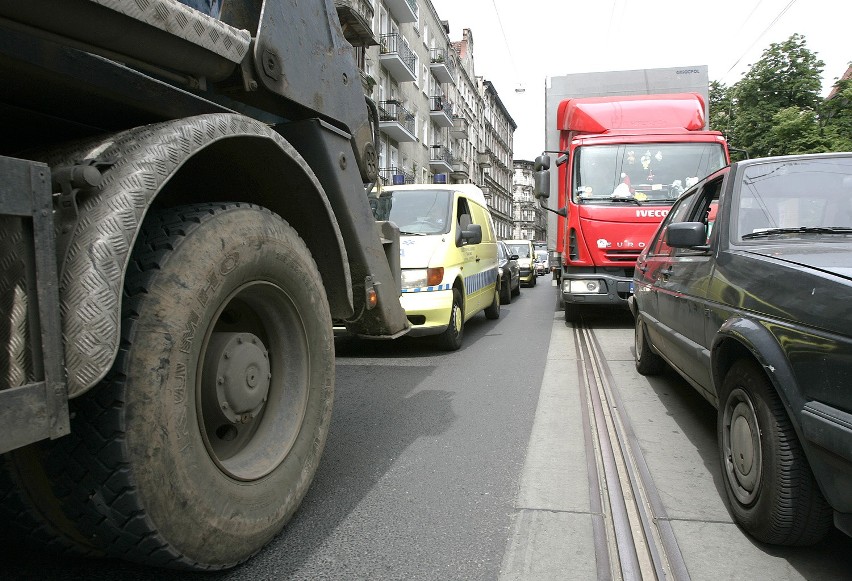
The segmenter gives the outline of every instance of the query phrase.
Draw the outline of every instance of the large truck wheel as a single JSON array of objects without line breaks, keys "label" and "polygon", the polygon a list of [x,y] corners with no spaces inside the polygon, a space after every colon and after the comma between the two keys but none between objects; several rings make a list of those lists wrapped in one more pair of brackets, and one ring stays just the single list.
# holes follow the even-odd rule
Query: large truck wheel
[{"label": "large truck wheel", "polygon": [[149,216],[135,248],[125,286],[121,348],[113,368],[103,383],[73,402],[72,434],[55,442],[47,464],[66,515],[74,521],[79,532],[108,555],[159,566],[183,569],[222,569],[248,559],[278,533],[297,508],[316,471],[329,428],[333,398],[334,348],[330,310],[317,268],[304,243],[287,223],[264,208],[246,204],[210,204],[171,209]]},{"label": "large truck wheel", "polygon": [[567,322],[574,323],[579,321],[580,315],[580,307],[576,303],[572,303],[563,301],[564,313],[564,320]]}]

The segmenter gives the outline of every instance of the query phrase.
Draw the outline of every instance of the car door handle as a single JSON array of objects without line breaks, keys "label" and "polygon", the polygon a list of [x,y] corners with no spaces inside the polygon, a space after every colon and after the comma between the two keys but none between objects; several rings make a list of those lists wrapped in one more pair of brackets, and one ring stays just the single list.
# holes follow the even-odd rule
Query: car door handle
[{"label": "car door handle", "polygon": [[482,260],[478,257],[476,257],[475,260],[476,262],[480,262],[478,261]]},{"label": "car door handle", "polygon": [[660,275],[662,279],[667,280],[672,273],[672,269],[673,270],[671,266],[668,266],[668,267],[660,272]]}]

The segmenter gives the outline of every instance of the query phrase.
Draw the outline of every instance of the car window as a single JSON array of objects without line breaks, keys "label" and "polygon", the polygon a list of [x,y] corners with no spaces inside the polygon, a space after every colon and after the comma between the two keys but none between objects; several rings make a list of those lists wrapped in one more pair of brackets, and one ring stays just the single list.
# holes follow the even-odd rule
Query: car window
[{"label": "car window", "polygon": [[670,223],[683,221],[692,205],[695,198],[695,192],[686,194],[676,202],[669,214],[663,221],[651,243],[651,247],[649,251],[649,255],[667,255],[671,254],[673,249],[665,242],[665,231]]},{"label": "car window", "polygon": [[[684,221],[697,222],[701,222],[705,224],[706,232],[706,243],[710,244],[717,211],[723,176],[721,176],[713,180],[706,182],[696,195],[696,201],[690,205],[690,209]],[[681,249],[681,252],[695,252],[688,249]]]}]

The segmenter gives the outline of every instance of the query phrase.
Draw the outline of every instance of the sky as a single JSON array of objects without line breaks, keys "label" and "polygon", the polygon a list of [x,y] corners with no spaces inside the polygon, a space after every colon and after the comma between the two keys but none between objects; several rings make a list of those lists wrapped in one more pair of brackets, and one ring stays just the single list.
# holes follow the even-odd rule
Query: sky
[{"label": "sky", "polygon": [[822,94],[826,96],[835,80],[845,72],[852,56],[852,3],[847,0],[715,0],[711,2],[683,0],[431,0],[440,19],[449,21],[451,41],[461,40],[464,28],[470,28],[473,34],[475,74],[491,81],[518,127],[514,134],[514,159],[533,160],[544,148],[544,114],[545,84],[548,77],[585,72],[707,65],[710,79],[731,86],[739,80],[773,43],[784,43],[794,32],[804,36],[806,47],[825,63]]}]

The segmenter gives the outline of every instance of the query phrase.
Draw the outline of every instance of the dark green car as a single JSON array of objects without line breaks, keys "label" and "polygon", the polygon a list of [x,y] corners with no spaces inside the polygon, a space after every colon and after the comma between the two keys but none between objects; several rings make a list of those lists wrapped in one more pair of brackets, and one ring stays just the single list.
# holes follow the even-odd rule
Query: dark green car
[{"label": "dark green car", "polygon": [[637,261],[630,305],[635,317],[635,365],[640,374],[653,375],[670,365],[717,408],[717,433],[723,477],[732,516],[741,527],[762,542],[801,546],[819,541],[834,525],[852,536],[852,153],[778,157],[748,160],[723,168],[684,192]]}]

